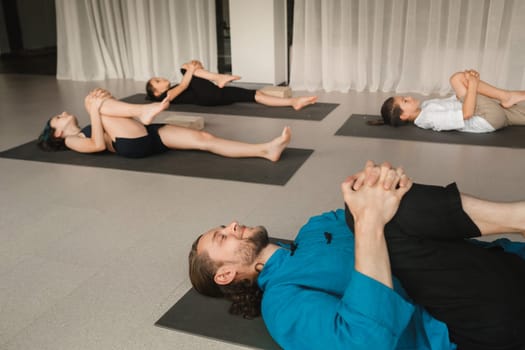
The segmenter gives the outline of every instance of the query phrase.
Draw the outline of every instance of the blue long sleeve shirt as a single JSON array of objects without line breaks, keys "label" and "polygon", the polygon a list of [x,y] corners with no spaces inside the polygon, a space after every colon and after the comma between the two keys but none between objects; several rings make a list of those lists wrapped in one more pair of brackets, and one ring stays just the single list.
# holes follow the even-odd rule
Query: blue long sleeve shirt
[{"label": "blue long sleeve shirt", "polygon": [[[294,243],[296,249],[281,248],[275,252],[265,265],[258,278],[259,285],[264,292],[262,303],[262,315],[269,332],[279,345],[285,349],[299,349],[395,350],[457,349],[450,341],[446,324],[435,319],[423,308],[411,302],[397,279],[393,278],[394,288],[390,288],[354,270],[354,236],[346,225],[344,210],[339,210],[311,218],[298,234]],[[498,246],[525,259],[525,244],[504,239],[499,239],[493,242],[472,241],[472,243],[485,247]]]},{"label": "blue long sleeve shirt", "polygon": [[258,278],[259,285],[264,292],[262,303],[262,315],[269,332],[278,344],[285,349],[348,349],[352,350],[433,349],[457,349],[450,341],[446,325],[435,319],[422,307],[412,303],[398,281],[394,277],[394,289],[389,288],[373,279],[354,270],[354,236],[347,226],[343,209],[314,217],[300,230],[294,243],[297,247],[293,252],[284,248],[278,249],[266,263]]}]

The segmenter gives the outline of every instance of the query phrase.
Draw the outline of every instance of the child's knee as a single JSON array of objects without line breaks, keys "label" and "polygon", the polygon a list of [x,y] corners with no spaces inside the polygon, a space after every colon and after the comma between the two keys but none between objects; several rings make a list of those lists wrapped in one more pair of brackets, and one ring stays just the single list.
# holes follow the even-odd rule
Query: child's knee
[{"label": "child's knee", "polygon": [[455,93],[458,98],[461,98],[465,96],[467,90],[467,86],[464,74],[463,72],[456,72],[450,77],[449,82]]},{"label": "child's knee", "polygon": [[465,79],[464,74],[464,72],[457,72],[453,74],[452,74],[449,79],[450,84],[452,85],[455,83],[459,83],[463,84],[463,83]]}]

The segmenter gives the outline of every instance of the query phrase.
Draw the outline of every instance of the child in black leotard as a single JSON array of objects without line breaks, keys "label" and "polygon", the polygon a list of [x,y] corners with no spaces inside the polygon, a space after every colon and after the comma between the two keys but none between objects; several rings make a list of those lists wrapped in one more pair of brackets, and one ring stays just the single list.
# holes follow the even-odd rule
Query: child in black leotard
[{"label": "child in black leotard", "polygon": [[[134,138],[120,137],[116,137],[115,141],[112,141],[112,146],[116,154],[130,158],[142,158],[151,155],[162,153],[170,149],[162,143],[158,130],[166,125],[164,124],[151,124],[145,126],[147,134],[141,137]],[[81,129],[81,133],[85,135],[87,138],[91,138],[91,125],[88,125]]]},{"label": "child in black leotard", "polygon": [[114,99],[108,91],[101,89],[95,89],[85,98],[85,105],[90,115],[91,125],[83,129],[79,127],[76,117],[66,112],[54,116],[48,120],[39,138],[38,144],[43,150],[52,151],[68,149],[83,153],[93,153],[107,150],[126,157],[137,158],[142,157],[172,149],[193,149],[207,151],[227,157],[259,157],[274,161],[278,160],[282,152],[290,142],[291,132],[288,126],[284,128],[281,135],[266,143],[252,144],[228,140],[216,137],[207,132],[172,125],[158,124],[151,124],[154,118],[170,104],[167,97],[162,102],[147,104],[130,104]]},{"label": "child in black leotard", "polygon": [[254,102],[269,106],[291,106],[297,111],[308,105],[316,103],[318,96],[308,96],[285,98],[270,96],[259,90],[253,90],[236,87],[224,86],[230,82],[241,78],[235,76],[208,72],[203,68],[201,63],[197,61],[193,61],[184,64],[181,70],[183,77],[180,83],[172,86],[170,81],[164,78],[156,77],[152,78],[147,82],[146,91],[149,98],[156,101],[160,101],[166,97],[174,104],[192,104],[208,106],[223,105],[232,104],[236,102]]}]

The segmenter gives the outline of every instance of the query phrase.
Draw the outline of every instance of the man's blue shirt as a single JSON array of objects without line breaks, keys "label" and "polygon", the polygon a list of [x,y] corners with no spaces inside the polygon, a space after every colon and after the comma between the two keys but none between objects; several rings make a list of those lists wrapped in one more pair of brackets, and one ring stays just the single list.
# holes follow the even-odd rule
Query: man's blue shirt
[{"label": "man's blue shirt", "polygon": [[347,226],[343,209],[314,217],[300,230],[294,243],[297,247],[293,252],[284,248],[277,250],[267,262],[260,274],[258,282],[263,291],[262,316],[271,335],[283,349],[372,349],[376,350],[389,349],[456,349],[455,345],[450,342],[446,325],[430,316],[426,310],[410,301],[398,281],[394,277],[394,290],[354,270],[354,236]]}]

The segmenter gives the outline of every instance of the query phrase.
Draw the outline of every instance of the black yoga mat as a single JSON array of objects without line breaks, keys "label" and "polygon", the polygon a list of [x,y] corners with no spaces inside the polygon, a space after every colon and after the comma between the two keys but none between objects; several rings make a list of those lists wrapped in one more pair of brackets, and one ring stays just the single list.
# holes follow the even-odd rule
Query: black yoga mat
[{"label": "black yoga mat", "polygon": [[[234,103],[236,104],[221,106],[201,106],[189,104],[171,104],[167,109],[173,111],[211,114],[219,114],[240,116],[285,119],[320,121],[323,119],[339,105],[334,103],[318,103],[307,106],[296,112],[292,107],[272,107],[266,106],[256,103]],[[140,93],[121,99],[123,102],[141,104],[153,102],[147,99],[145,94]]]},{"label": "black yoga mat", "polygon": [[251,320],[245,319],[241,316],[235,316],[228,313],[229,304],[226,300],[219,298],[213,298],[202,296],[192,288],[155,323],[155,325],[166,328],[205,337],[212,338],[230,343],[238,344],[266,350],[281,349],[271,337],[268,332],[261,317],[256,318]]},{"label": "black yoga mat", "polygon": [[377,138],[441,143],[456,144],[478,145],[499,147],[518,148],[525,148],[525,126],[513,126],[502,129],[495,132],[479,134],[455,131],[443,131],[439,132],[431,130],[425,130],[413,125],[409,125],[398,127],[392,127],[387,125],[377,126],[368,125],[367,121],[380,119],[380,116],[363,115],[353,114],[340,128],[335,135]]},{"label": "black yoga mat", "polygon": [[6,158],[64,164],[77,165],[154,173],[228,180],[275,185],[284,185],[308,158],[314,150],[293,148],[288,148],[283,152],[279,161],[273,162],[259,158],[226,158],[206,152],[194,151],[170,151],[160,154],[144,158],[136,159],[125,158],[106,152],[95,154],[84,154],[72,151],[48,152],[43,151],[38,148],[35,140],[0,153],[0,157]]},{"label": "black yoga mat", "polygon": [[[223,341],[266,350],[276,350],[281,349],[270,336],[261,317],[256,318],[251,320],[245,319],[240,316],[234,316],[228,313],[229,304],[226,300],[219,298],[212,298],[203,296],[193,289],[191,289],[168,310],[154,325],[197,335],[217,339]],[[281,242],[289,244],[290,240],[271,238],[272,242]]]}]

